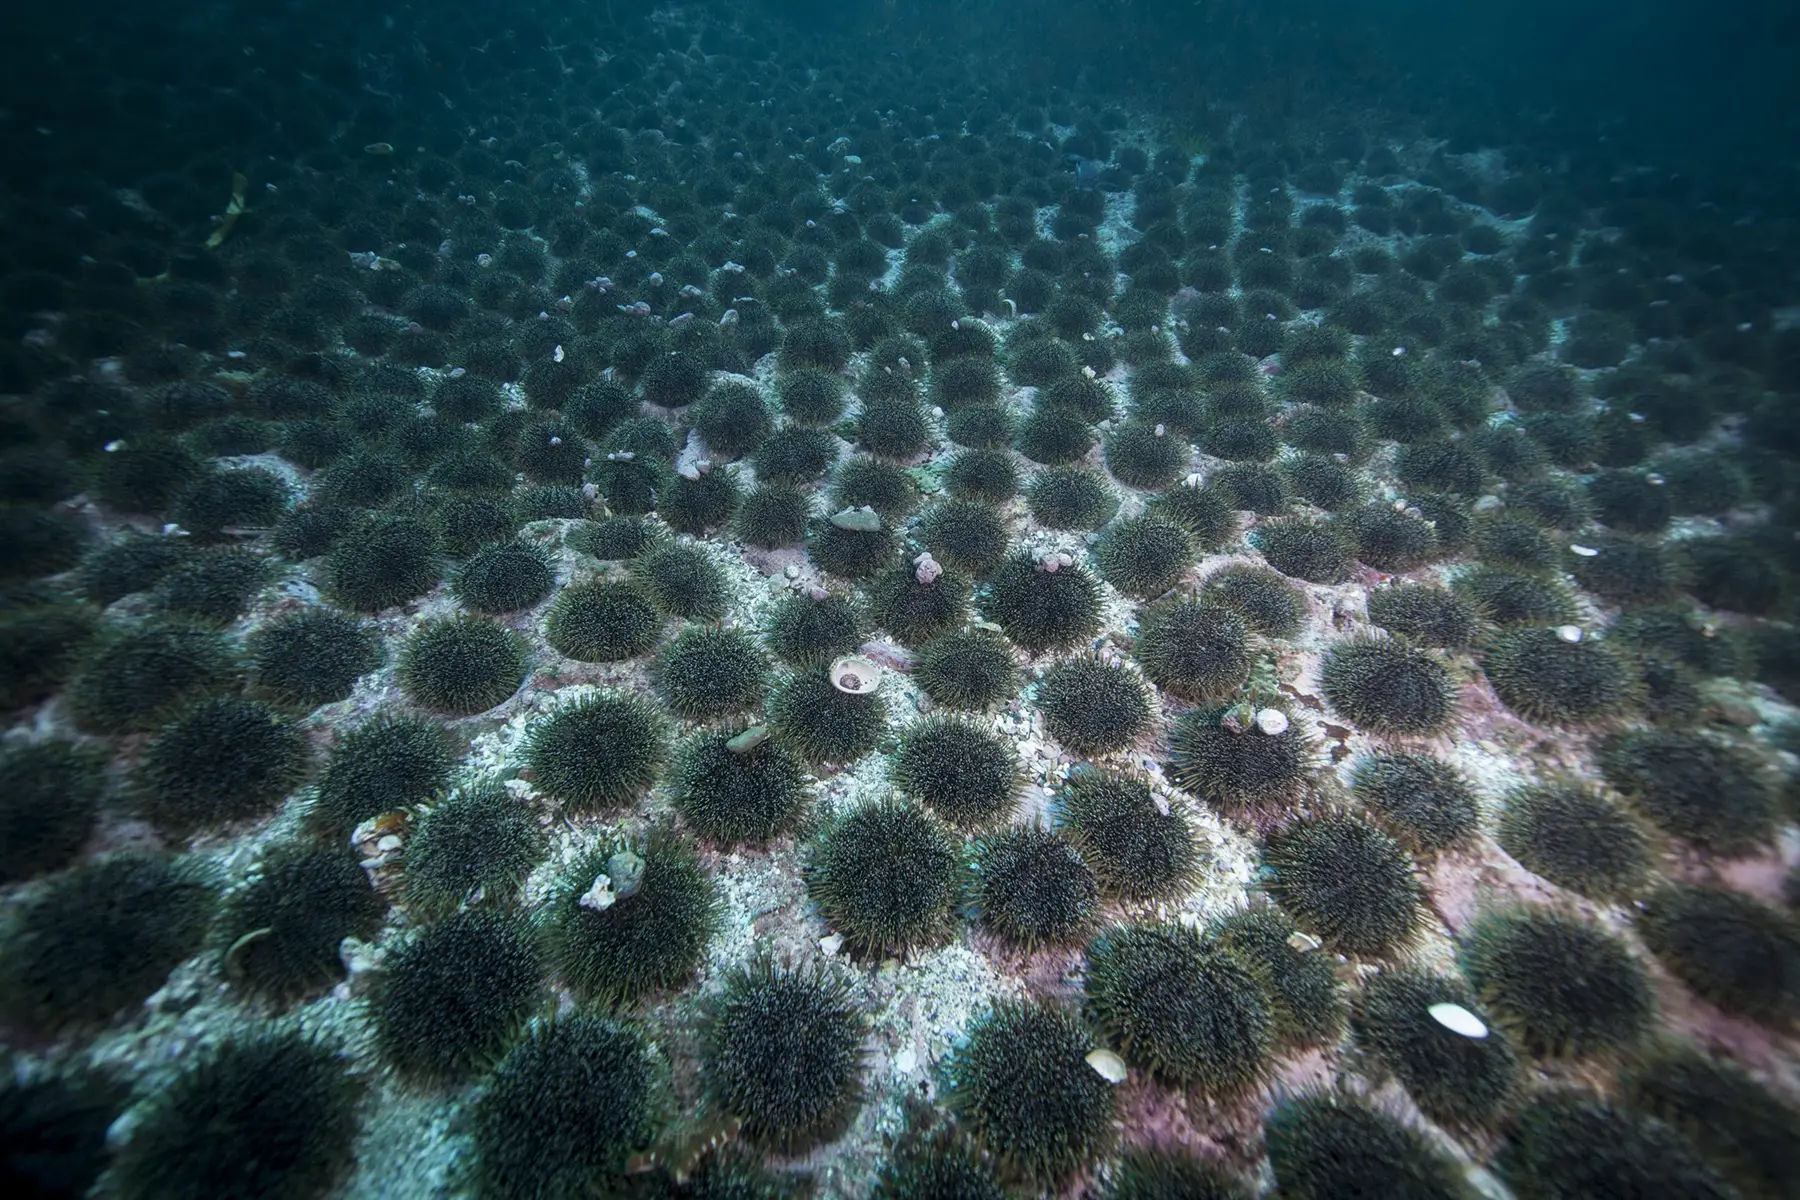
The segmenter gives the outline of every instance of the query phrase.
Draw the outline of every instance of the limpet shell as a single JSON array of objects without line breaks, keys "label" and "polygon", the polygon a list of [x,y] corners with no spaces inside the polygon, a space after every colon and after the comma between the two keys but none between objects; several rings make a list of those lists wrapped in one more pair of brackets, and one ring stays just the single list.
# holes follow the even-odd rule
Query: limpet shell
[{"label": "limpet shell", "polygon": [[829,671],[833,686],[839,691],[855,695],[865,695],[875,692],[881,680],[882,668],[870,659],[857,655],[846,655],[834,660]]},{"label": "limpet shell", "polygon": [[1086,1055],[1085,1060],[1094,1071],[1110,1083],[1117,1084],[1124,1082],[1128,1076],[1128,1066],[1121,1056],[1109,1049],[1097,1048]]},{"label": "limpet shell", "polygon": [[1432,1018],[1445,1028],[1461,1036],[1475,1040],[1484,1039],[1489,1035],[1488,1027],[1480,1018],[1461,1005],[1451,1002],[1439,1002],[1429,1006],[1427,1011]]}]

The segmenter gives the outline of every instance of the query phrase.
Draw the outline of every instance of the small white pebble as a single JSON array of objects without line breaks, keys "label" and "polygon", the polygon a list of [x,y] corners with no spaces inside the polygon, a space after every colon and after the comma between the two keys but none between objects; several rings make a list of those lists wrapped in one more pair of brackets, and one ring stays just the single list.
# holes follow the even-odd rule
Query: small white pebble
[{"label": "small white pebble", "polygon": [[1560,639],[1572,645],[1583,641],[1584,633],[1581,627],[1571,624],[1558,626],[1555,632]]},{"label": "small white pebble", "polygon": [[1290,723],[1286,714],[1275,708],[1265,708],[1256,713],[1255,722],[1258,729],[1266,735],[1275,736],[1287,731]]},{"label": "small white pebble", "polygon": [[841,950],[844,943],[844,936],[839,933],[834,933],[820,939],[819,946],[821,952],[827,957],[835,957]]},{"label": "small white pebble", "polygon": [[1586,558],[1596,557],[1600,552],[1598,549],[1580,544],[1571,544],[1569,547],[1570,552],[1578,556]]},{"label": "small white pebble", "polygon": [[917,1053],[910,1047],[902,1049],[895,1057],[894,1064],[896,1072],[901,1075],[911,1075],[917,1067]]}]

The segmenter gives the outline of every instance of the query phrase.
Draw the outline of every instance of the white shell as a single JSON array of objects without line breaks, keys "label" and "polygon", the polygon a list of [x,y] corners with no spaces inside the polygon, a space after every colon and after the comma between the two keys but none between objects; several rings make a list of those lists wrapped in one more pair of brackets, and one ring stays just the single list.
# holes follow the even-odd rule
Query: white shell
[{"label": "white shell", "polygon": [[1300,930],[1295,930],[1286,940],[1287,944],[1298,953],[1308,953],[1319,950],[1323,944],[1319,938]]},{"label": "white shell", "polygon": [[596,876],[591,888],[578,899],[579,906],[598,911],[604,911],[612,907],[618,898],[612,890],[610,877],[603,872]]},{"label": "white shell", "polygon": [[1581,642],[1584,636],[1584,632],[1580,626],[1568,624],[1557,627],[1555,631],[1558,637],[1565,642],[1573,644]]},{"label": "white shell", "polygon": [[1273,708],[1265,708],[1256,713],[1255,720],[1258,729],[1266,735],[1275,736],[1287,731],[1290,725],[1289,719],[1285,713]]},{"label": "white shell", "polygon": [[833,685],[837,690],[850,694],[861,695],[873,693],[880,684],[882,668],[870,659],[855,655],[846,655],[832,662],[830,674]]},{"label": "white shell", "polygon": [[1084,1059],[1092,1069],[1104,1079],[1113,1084],[1123,1083],[1128,1076],[1128,1067],[1122,1057],[1109,1049],[1099,1048],[1089,1052]]},{"label": "white shell", "polygon": [[1427,1011],[1432,1018],[1445,1028],[1461,1036],[1472,1039],[1485,1039],[1489,1034],[1488,1028],[1480,1018],[1462,1006],[1451,1002],[1439,1002],[1429,1006]]},{"label": "white shell", "polygon": [[914,1049],[907,1047],[898,1052],[894,1060],[894,1066],[897,1073],[901,1075],[911,1075],[917,1068],[917,1055]]},{"label": "white shell", "polygon": [[1574,554],[1581,557],[1590,558],[1598,556],[1600,552],[1598,549],[1580,544],[1571,544],[1568,549]]},{"label": "white shell", "polygon": [[842,948],[845,939],[841,933],[833,933],[821,939],[819,945],[821,952],[827,957],[834,957]]}]

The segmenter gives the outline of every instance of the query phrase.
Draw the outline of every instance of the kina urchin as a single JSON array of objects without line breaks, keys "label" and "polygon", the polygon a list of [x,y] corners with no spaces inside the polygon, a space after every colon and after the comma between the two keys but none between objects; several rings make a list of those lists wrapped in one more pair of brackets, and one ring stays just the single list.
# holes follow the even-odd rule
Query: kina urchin
[{"label": "kina urchin", "polygon": [[764,653],[751,636],[739,628],[688,628],[662,648],[651,673],[658,694],[673,714],[689,720],[705,721],[761,707],[769,672]]},{"label": "kina urchin", "polygon": [[468,784],[419,815],[404,851],[404,896],[408,907],[426,915],[441,916],[478,897],[485,902],[502,903],[514,895],[547,850],[547,841],[532,813],[497,780]]},{"label": "kina urchin", "polygon": [[54,872],[74,861],[96,824],[107,784],[105,757],[93,749],[71,741],[49,740],[11,745],[0,752],[0,886]]},{"label": "kina urchin", "polygon": [[1316,757],[1311,739],[1300,723],[1291,719],[1279,733],[1267,733],[1253,723],[1247,726],[1230,718],[1229,710],[1195,710],[1180,717],[1170,738],[1172,776],[1176,784],[1223,814],[1234,815],[1273,811],[1287,806],[1296,798],[1312,772]]},{"label": "kina urchin", "polygon": [[1062,660],[1047,671],[1036,687],[1035,703],[1043,716],[1046,730],[1074,754],[1101,755],[1123,749],[1150,728],[1154,714],[1152,691],[1130,668],[1089,655]]},{"label": "kina urchin", "polygon": [[1516,1116],[1495,1156],[1496,1174],[1519,1196],[1665,1196],[1696,1200],[1725,1200],[1738,1194],[1684,1137],[1661,1121],[1576,1092],[1562,1091],[1538,1096]]},{"label": "kina urchin", "polygon": [[1484,1003],[1529,1054],[1553,1058],[1583,1056],[1624,1047],[1637,1040],[1650,1024],[1654,1013],[1653,991],[1643,968],[1621,941],[1592,924],[1550,911],[1522,909],[1484,914],[1460,938],[1459,957],[1465,973]]},{"label": "kina urchin", "polygon": [[840,1135],[853,1118],[862,1097],[865,1023],[843,977],[827,969],[781,973],[765,958],[759,958],[732,974],[708,1011],[703,1032],[702,1073],[709,1095],[722,1112],[739,1121],[746,1140],[791,1156]]},{"label": "kina urchin", "polygon": [[699,732],[678,747],[671,785],[673,802],[684,823],[703,839],[723,845],[763,844],[796,824],[809,796],[809,784],[801,761],[774,739],[743,745],[745,731],[727,730]]},{"label": "kina urchin", "polygon": [[1371,808],[1380,823],[1417,855],[1430,855],[1469,841],[1479,832],[1479,808],[1473,788],[1460,771],[1431,755],[1376,752],[1359,761],[1353,769],[1351,783],[1356,796]]},{"label": "kina urchin", "polygon": [[526,762],[534,774],[534,785],[572,812],[589,813],[617,809],[647,792],[660,774],[668,756],[668,737],[664,718],[646,703],[630,695],[609,692],[589,695],[558,708],[529,726],[526,739]]},{"label": "kina urchin", "polygon": [[971,629],[948,633],[929,642],[919,651],[913,674],[914,681],[934,702],[950,708],[980,711],[1017,694],[1022,677],[1009,647],[998,633],[984,629]]},{"label": "kina urchin", "polygon": [[133,773],[134,804],[161,830],[184,832],[267,815],[305,776],[311,756],[305,733],[260,703],[231,697],[216,697],[188,707],[148,742]]},{"label": "kina urchin", "polygon": [[1185,474],[1192,459],[1193,449],[1190,444],[1164,426],[1137,420],[1129,420],[1119,425],[1106,439],[1104,450],[1106,466],[1116,480],[1130,487],[1154,491],[1171,486]]},{"label": "kina urchin", "polygon": [[128,851],[76,864],[24,896],[12,912],[0,944],[0,1008],[11,1021],[52,1029],[99,1024],[156,992],[175,966],[198,950],[213,913],[216,888],[209,873],[194,859]]},{"label": "kina urchin", "polygon": [[805,493],[791,487],[764,483],[746,495],[734,520],[733,529],[737,536],[749,544],[767,549],[796,545],[804,539],[812,514],[810,503]]},{"label": "kina urchin", "polygon": [[632,1154],[649,1147],[663,1118],[662,1078],[648,1042],[633,1028],[595,1015],[579,1014],[535,1022],[504,1056],[476,1093],[468,1114],[473,1158],[468,1168],[469,1180],[481,1195],[586,1195],[614,1183]]},{"label": "kina urchin", "polygon": [[958,573],[946,571],[927,581],[921,580],[914,566],[903,564],[883,572],[869,583],[869,614],[874,623],[904,646],[915,647],[965,623],[971,589],[966,579]]},{"label": "kina urchin", "polygon": [[977,603],[984,617],[999,625],[1009,639],[1028,653],[1035,654],[1049,650],[1069,648],[1089,638],[1099,627],[1101,607],[1100,589],[1092,577],[1078,565],[1049,570],[1046,562],[1023,553],[1008,557],[991,575]]},{"label": "kina urchin", "polygon": [[850,600],[833,592],[818,596],[803,592],[786,594],[778,599],[764,629],[764,640],[771,652],[785,664],[800,667],[822,665],[856,650],[866,638],[862,618]]},{"label": "kina urchin", "polygon": [[1036,1188],[1054,1186],[1099,1160],[1113,1143],[1115,1102],[1111,1086],[1085,1061],[1094,1046],[1076,1013],[1048,1003],[1002,1000],[987,1014],[977,1019],[948,1061],[949,1105],[973,1138],[1008,1175]]},{"label": "kina urchin", "polygon": [[1466,599],[1444,588],[1431,585],[1400,583],[1380,587],[1368,594],[1367,609],[1370,621],[1393,635],[1406,638],[1419,645],[1449,649],[1463,649],[1472,645],[1478,635],[1478,622],[1474,608]]},{"label": "kina urchin", "polygon": [[1618,900],[1629,896],[1646,880],[1651,870],[1651,840],[1641,825],[1615,801],[1597,790],[1574,782],[1553,782],[1514,790],[1505,797],[1505,808],[1495,833],[1499,846],[1528,870],[1557,885],[1598,900]]},{"label": "kina urchin", "polygon": [[511,541],[484,546],[463,563],[452,578],[451,588],[458,600],[472,611],[488,614],[510,613],[535,606],[549,594],[555,582],[554,564],[548,551],[534,543]]},{"label": "kina urchin", "polygon": [[249,680],[252,690],[286,707],[308,710],[347,698],[357,679],[381,665],[385,653],[376,627],[327,607],[313,607],[282,615],[251,632],[245,640],[250,667]]},{"label": "kina urchin", "polygon": [[953,1197],[957,1200],[1006,1200],[1009,1194],[991,1167],[961,1133],[952,1127],[941,1127],[925,1135],[910,1128],[883,1165],[872,1194],[875,1200],[923,1200],[928,1197]]},{"label": "kina urchin", "polygon": [[1740,857],[1769,842],[1776,831],[1777,801],[1765,771],[1750,753],[1699,732],[1652,727],[1620,733],[1607,738],[1599,745],[1598,764],[1607,781],[1664,834],[1679,838],[1710,854]]},{"label": "kina urchin", "polygon": [[266,852],[243,884],[226,895],[214,935],[222,950],[223,971],[227,980],[254,993],[285,1003],[330,985],[346,975],[339,949],[344,938],[371,939],[380,927],[385,907],[356,858],[344,847],[321,848],[281,844]]},{"label": "kina urchin", "polygon": [[1775,1094],[1734,1063],[1705,1053],[1691,1044],[1669,1041],[1651,1047],[1628,1063],[1620,1078],[1621,1099],[1630,1109],[1656,1117],[1683,1135],[1749,1199],[1778,1200],[1790,1191],[1795,1161],[1800,1161],[1800,1113],[1791,1100]]},{"label": "kina urchin", "polygon": [[655,645],[663,632],[664,618],[649,590],[632,583],[609,583],[597,580],[566,587],[551,607],[544,627],[545,637],[550,646],[567,657],[586,662],[612,662],[641,655]]},{"label": "kina urchin", "polygon": [[1459,1200],[1469,1194],[1462,1167],[1419,1132],[1388,1113],[1348,1094],[1323,1092],[1297,1095],[1280,1103],[1265,1121],[1264,1136],[1279,1195],[1297,1200],[1328,1200],[1335,1197],[1390,1197],[1400,1200]]},{"label": "kina urchin", "polygon": [[1446,667],[1429,652],[1398,638],[1365,636],[1341,640],[1328,651],[1321,668],[1321,684],[1327,700],[1337,712],[1359,727],[1380,734],[1420,734],[1438,731],[1450,723],[1456,708],[1456,687]]},{"label": "kina urchin", "polygon": [[1269,996],[1275,1041],[1288,1048],[1334,1045],[1345,1023],[1345,1002],[1331,956],[1297,947],[1297,930],[1287,915],[1273,905],[1257,904],[1216,921],[1206,929],[1208,938],[1238,958],[1258,979]]},{"label": "kina urchin", "polygon": [[1253,662],[1248,624],[1232,610],[1195,600],[1185,599],[1144,610],[1135,649],[1147,676],[1166,693],[1193,702],[1217,702],[1234,694],[1248,680]]},{"label": "kina urchin", "polygon": [[1160,1080],[1197,1089],[1215,1100],[1239,1095],[1261,1082],[1269,1068],[1275,1024],[1263,986],[1248,967],[1186,925],[1118,926],[1102,932],[1087,949],[1083,1013],[1107,1044]]},{"label": "kina urchin", "polygon": [[1140,1146],[1126,1150],[1115,1164],[1112,1175],[1102,1195],[1103,1200],[1251,1200],[1256,1192],[1251,1184],[1220,1164],[1195,1154]]},{"label": "kina urchin", "polygon": [[1382,957],[1410,947],[1423,931],[1425,892],[1417,877],[1413,858],[1392,837],[1360,818],[1346,813],[1328,813],[1294,822],[1266,838],[1263,857],[1265,868],[1271,875],[1267,889],[1302,928],[1317,935],[1338,952],[1361,957]]},{"label": "kina urchin", "polygon": [[273,1025],[235,1033],[199,1053],[159,1086],[142,1094],[131,1112],[129,1130],[100,1184],[107,1195],[143,1200],[174,1196],[301,1198],[331,1193],[352,1168],[365,1082],[351,1072],[348,1056],[295,1026]]},{"label": "kina urchin", "polygon": [[1178,805],[1159,800],[1142,779],[1078,766],[1054,795],[1057,828],[1068,836],[1092,868],[1104,893],[1129,903],[1169,898],[1187,889],[1201,863],[1188,816]]},{"label": "kina urchin", "polygon": [[884,526],[873,529],[858,529],[842,526],[827,518],[812,521],[806,545],[808,555],[818,570],[850,580],[864,580],[873,577],[893,562],[899,551],[899,543],[893,530]]},{"label": "kina urchin", "polygon": [[[656,830],[644,842],[606,844],[577,857],[561,875],[553,893],[544,933],[548,952],[560,976],[583,1002],[618,1006],[634,1003],[652,990],[680,988],[694,975],[720,922],[719,891],[688,841],[666,831]],[[603,909],[589,902],[604,875],[609,882],[603,890],[616,898]]]},{"label": "kina urchin", "polygon": [[1094,872],[1071,843],[1057,833],[1035,826],[1013,826],[980,841],[976,845],[972,897],[980,925],[1004,941],[1028,953],[1042,946],[1065,945],[1083,937],[1098,917],[1100,896]]},{"label": "kina urchin", "polygon": [[841,817],[821,830],[805,858],[806,891],[828,926],[843,935],[856,952],[873,956],[897,954],[938,941],[949,929],[962,865],[957,845],[937,820],[910,804],[891,799],[870,803]]},{"label": "kina urchin", "polygon": [[1412,966],[1387,967],[1364,983],[1353,1010],[1352,1031],[1358,1045],[1375,1056],[1397,1078],[1428,1117],[1456,1127],[1486,1126],[1502,1113],[1520,1085],[1519,1064],[1510,1042],[1501,1036],[1471,1037],[1446,1027],[1430,1013],[1434,1005],[1452,1004],[1481,1017],[1474,993],[1459,976],[1441,975]]},{"label": "kina urchin", "polygon": [[952,499],[939,502],[923,513],[915,532],[918,540],[948,568],[979,578],[994,572],[1006,554],[1008,537],[1005,520],[995,508],[977,501]]},{"label": "kina urchin", "polygon": [[[1152,498],[1144,509],[1147,514],[1172,522],[1185,530],[1199,549],[1216,552],[1238,534],[1236,499],[1226,488],[1212,484],[1200,486],[1184,483],[1161,492]],[[1112,515],[1110,508],[1093,526],[1079,526],[1083,528],[1097,527]]]},{"label": "kina urchin", "polygon": [[1192,538],[1177,524],[1152,516],[1117,519],[1102,531],[1093,548],[1093,559],[1101,577],[1125,594],[1138,599],[1149,599],[1169,590],[1198,558]]},{"label": "kina urchin", "polygon": [[317,786],[317,797],[308,818],[315,832],[331,842],[346,839],[363,820],[428,798],[447,782],[452,762],[441,728],[413,718],[382,714],[340,735],[329,754]]},{"label": "kina urchin", "polygon": [[920,801],[953,826],[966,829],[988,826],[1008,820],[1026,781],[1014,744],[965,718],[928,717],[908,727],[888,767],[893,783],[904,793]]},{"label": "kina urchin", "polygon": [[889,706],[879,692],[858,695],[838,690],[827,667],[817,667],[799,671],[777,686],[768,705],[769,726],[776,739],[808,763],[851,763],[874,749],[888,726]]},{"label": "kina urchin", "polygon": [[436,1084],[463,1079],[498,1059],[537,1004],[542,991],[542,972],[532,931],[518,917],[490,910],[469,910],[414,932],[389,954],[369,1000],[374,1039],[385,1061],[406,1077]]},{"label": "kina urchin", "polygon": [[460,616],[427,621],[408,634],[398,653],[397,680],[404,695],[421,707],[455,716],[471,716],[502,704],[517,692],[529,668],[524,637],[482,617]]},{"label": "kina urchin", "polygon": [[1647,896],[1637,921],[1638,932],[1657,959],[1687,986],[1725,1012],[1785,1028],[1800,1014],[1800,931],[1789,916],[1744,894],[1714,886],[1671,884]]},{"label": "kina urchin", "polygon": [[1569,642],[1558,629],[1526,627],[1499,631],[1490,639],[1482,655],[1482,669],[1502,703],[1526,721],[1552,725],[1581,725],[1612,719],[1631,706],[1635,691],[1629,667],[1607,644],[1589,637]]},{"label": "kina urchin", "polygon": [[1063,466],[1050,468],[1034,475],[1026,487],[1026,499],[1033,519],[1046,528],[1056,530],[1097,530],[1113,517],[1119,506],[1118,498],[1097,473],[1077,467]]}]

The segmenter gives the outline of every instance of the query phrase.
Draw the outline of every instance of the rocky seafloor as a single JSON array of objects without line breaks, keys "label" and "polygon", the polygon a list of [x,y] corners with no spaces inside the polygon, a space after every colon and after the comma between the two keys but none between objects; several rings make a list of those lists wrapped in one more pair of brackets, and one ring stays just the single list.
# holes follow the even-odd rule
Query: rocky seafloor
[{"label": "rocky seafloor", "polygon": [[[1346,120],[1281,143],[1229,109],[1205,143],[1152,109],[972,76],[921,47],[876,60],[722,10],[553,29],[549,49],[470,70],[440,112],[384,102],[420,89],[402,47],[349,85],[307,72],[250,82],[332,131],[326,149],[207,150],[128,185],[57,172],[12,198],[0,286],[11,341],[0,367],[0,646],[11,727],[0,750],[0,1178],[39,1195],[1788,1196],[1800,1174],[1800,928],[1794,924],[1795,554],[1795,230],[1672,198],[1642,176],[1577,177]],[[442,65],[456,29],[417,48]]]}]

